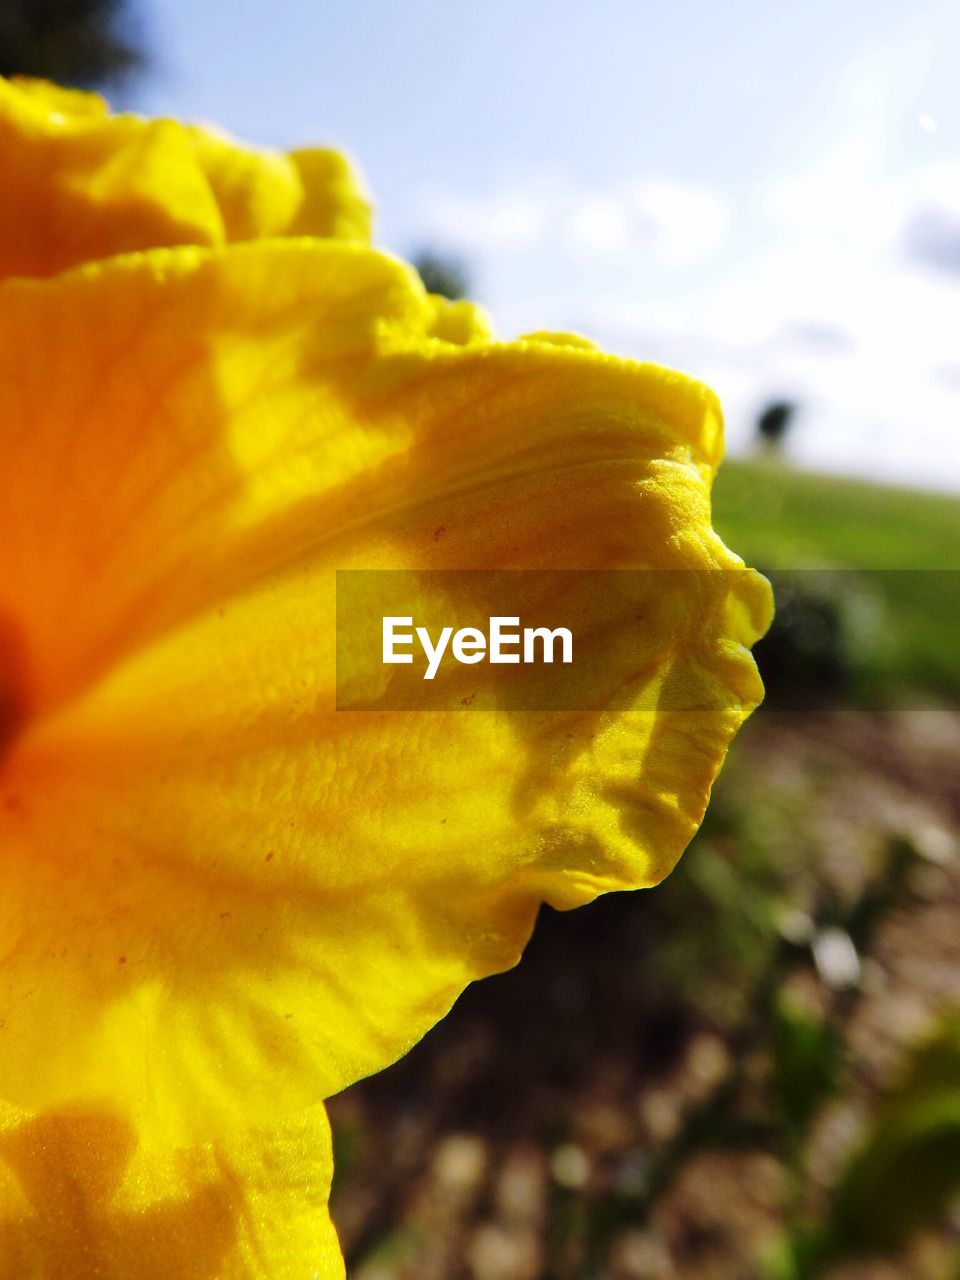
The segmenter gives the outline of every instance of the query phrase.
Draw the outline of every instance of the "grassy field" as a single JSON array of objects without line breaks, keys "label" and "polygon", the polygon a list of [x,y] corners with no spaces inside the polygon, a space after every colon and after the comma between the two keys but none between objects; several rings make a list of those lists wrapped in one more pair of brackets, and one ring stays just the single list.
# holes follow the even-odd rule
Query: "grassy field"
[{"label": "grassy field", "polygon": [[960,570],[960,500],[952,497],[793,470],[779,463],[728,461],[723,464],[714,491],[715,521],[720,534],[750,562],[773,568],[799,568],[843,566],[873,570]]},{"label": "grassy field", "polygon": [[[775,462],[728,462],[722,467],[715,489],[715,524],[722,536],[741,556],[772,575],[784,618],[813,634],[827,629],[853,684],[870,699],[911,697],[918,692],[960,698],[960,500],[945,496],[796,471]],[[813,663],[812,675],[824,673]]]}]

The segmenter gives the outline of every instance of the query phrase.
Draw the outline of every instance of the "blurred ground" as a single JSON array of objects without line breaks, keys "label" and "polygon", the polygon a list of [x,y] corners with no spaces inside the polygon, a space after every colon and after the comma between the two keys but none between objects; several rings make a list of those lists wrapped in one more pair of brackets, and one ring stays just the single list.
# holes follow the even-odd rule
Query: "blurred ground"
[{"label": "blurred ground", "polygon": [[[702,830],[672,876],[654,891],[611,896],[568,916],[545,910],[520,967],[468,990],[450,1016],[396,1067],[332,1100],[337,1157],[334,1214],[355,1280],[739,1280],[753,1276],[786,1280],[960,1280],[960,794],[960,712],[950,660],[960,614],[944,609],[944,588],[929,598],[930,579],[902,574],[863,580],[787,578],[781,631],[761,658],[772,696],[734,745]],[[732,545],[756,558],[756,543],[771,548],[765,563],[904,567],[904,562],[943,572],[960,544],[943,533],[960,524],[960,504],[925,500],[763,468],[739,467],[721,490],[717,521]],[[864,684],[857,628],[846,614],[864,591],[895,630],[908,598],[916,607],[903,644],[886,651]],[[812,615],[833,665],[829,697],[823,697],[823,669],[804,651]],[[931,651],[948,663],[939,691],[930,687]]]}]

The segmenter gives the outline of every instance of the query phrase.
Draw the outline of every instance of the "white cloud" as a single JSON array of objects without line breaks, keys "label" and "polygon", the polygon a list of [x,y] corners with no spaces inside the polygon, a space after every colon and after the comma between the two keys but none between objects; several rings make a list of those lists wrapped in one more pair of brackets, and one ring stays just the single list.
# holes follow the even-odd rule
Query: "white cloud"
[{"label": "white cloud", "polygon": [[621,196],[611,193],[600,192],[592,195],[588,194],[578,201],[574,201],[566,214],[566,241],[573,250],[603,256],[614,256],[628,251],[634,234],[629,209]]},{"label": "white cloud", "polygon": [[543,175],[474,195],[436,191],[422,193],[419,234],[448,246],[481,253],[526,252],[536,247],[551,251],[559,262],[573,256],[604,261],[637,254],[668,267],[686,266],[710,255],[721,243],[731,224],[730,209],[719,193],[706,186],[684,182],[665,176],[644,176],[604,186],[591,186],[574,180]]},{"label": "white cloud", "polygon": [[670,266],[683,266],[706,257],[721,245],[730,228],[732,217],[729,205],[718,193],[707,186],[681,182],[667,178],[649,177],[631,184],[627,192],[629,205],[635,217],[647,225],[656,251],[661,261]]},{"label": "white cloud", "polygon": [[939,269],[956,273],[960,268],[960,164],[943,164],[912,174],[908,192],[908,205],[902,228],[902,244],[908,255],[919,261]]},{"label": "white cloud", "polygon": [[479,195],[448,192],[426,192],[421,202],[423,212],[418,235],[438,240],[442,245],[480,251],[520,251],[528,249],[542,240],[550,211],[534,192],[519,188],[515,190],[504,189]]},{"label": "white cloud", "polygon": [[731,223],[730,209],[719,194],[705,186],[681,182],[671,178],[650,176],[594,192],[575,191],[564,212],[562,227],[564,242],[571,250],[611,257],[641,250],[664,266],[677,267],[689,265],[707,256],[722,243]]}]

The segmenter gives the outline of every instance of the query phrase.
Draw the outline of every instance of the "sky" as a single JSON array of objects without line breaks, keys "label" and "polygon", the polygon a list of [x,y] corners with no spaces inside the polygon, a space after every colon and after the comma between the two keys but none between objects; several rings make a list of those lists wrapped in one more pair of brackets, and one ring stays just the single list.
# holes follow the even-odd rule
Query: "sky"
[{"label": "sky", "polygon": [[512,0],[272,0],[140,0],[153,66],[123,103],[143,112],[214,122],[245,139],[273,146],[332,144],[355,158],[375,197],[378,243],[406,257],[427,246],[463,257],[479,299],[505,338],[538,329],[575,329],[617,353],[679,367],[714,386],[724,401],[730,452],[749,449],[758,412],[773,397],[799,404],[787,451],[800,465],[960,491],[960,7],[955,0],[658,0]]}]

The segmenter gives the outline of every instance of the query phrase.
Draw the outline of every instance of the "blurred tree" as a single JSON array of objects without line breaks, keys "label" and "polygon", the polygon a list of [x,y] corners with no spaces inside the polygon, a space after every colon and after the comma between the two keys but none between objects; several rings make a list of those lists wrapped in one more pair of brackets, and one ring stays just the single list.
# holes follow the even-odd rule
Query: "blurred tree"
[{"label": "blurred tree", "polygon": [[0,74],[8,76],[18,74],[47,78],[66,85],[84,87],[115,83],[142,66],[143,56],[131,31],[126,0],[0,0]]},{"label": "blurred tree", "polygon": [[463,262],[456,257],[446,256],[431,250],[424,250],[413,256],[413,264],[420,276],[427,291],[454,300],[465,298],[470,291],[469,275]]},{"label": "blurred tree", "polygon": [[797,407],[795,402],[787,400],[776,400],[769,403],[759,414],[756,424],[756,431],[759,442],[765,446],[773,448],[781,447],[796,414]]}]

